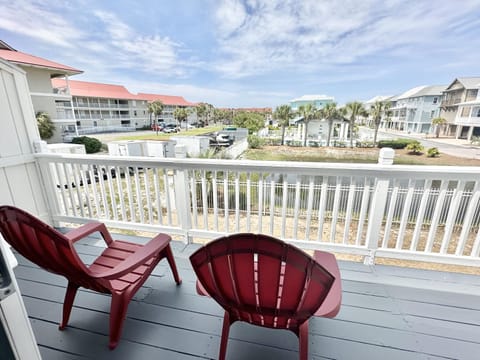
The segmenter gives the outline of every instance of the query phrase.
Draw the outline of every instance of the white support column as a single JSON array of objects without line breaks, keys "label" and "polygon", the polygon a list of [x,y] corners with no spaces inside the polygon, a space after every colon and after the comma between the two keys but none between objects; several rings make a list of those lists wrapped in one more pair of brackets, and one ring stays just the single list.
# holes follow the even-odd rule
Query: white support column
[{"label": "white support column", "polygon": [[364,261],[364,265],[374,265],[375,261],[375,254],[380,237],[382,223],[386,205],[388,192],[389,180],[384,178],[378,178],[376,183],[368,218],[368,226],[366,236],[366,246],[369,250],[369,255],[365,256]]},{"label": "white support column", "polygon": [[[184,236],[184,240],[187,244],[193,242],[188,232],[191,229],[192,225],[191,213],[190,188],[188,180],[188,169],[183,169],[181,170],[175,170],[173,177],[174,196],[178,219],[179,219],[180,225],[185,232]],[[175,156],[178,158],[186,158],[186,147],[183,145],[175,145]]]}]

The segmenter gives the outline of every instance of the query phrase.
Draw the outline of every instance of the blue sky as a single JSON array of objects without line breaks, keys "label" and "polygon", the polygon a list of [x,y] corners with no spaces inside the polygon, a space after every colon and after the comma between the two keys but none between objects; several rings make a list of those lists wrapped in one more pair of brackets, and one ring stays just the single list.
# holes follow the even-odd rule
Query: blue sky
[{"label": "blue sky", "polygon": [[18,50],[72,66],[85,71],[72,79],[125,85],[132,92],[147,92],[183,96],[190,101],[205,101],[217,107],[276,107],[304,94],[322,94],[333,96],[339,104],[355,100],[367,100],[377,95],[394,95],[420,85],[448,84],[457,77],[480,76],[480,0],[440,0],[435,2],[422,0],[178,0],[101,0],[56,1],[44,0],[0,0],[0,38]]}]

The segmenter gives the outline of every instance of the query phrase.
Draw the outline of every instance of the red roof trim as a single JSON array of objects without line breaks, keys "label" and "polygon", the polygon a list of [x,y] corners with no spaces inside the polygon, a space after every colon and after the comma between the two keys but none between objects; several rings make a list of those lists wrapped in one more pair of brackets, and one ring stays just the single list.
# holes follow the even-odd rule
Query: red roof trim
[{"label": "red roof trim", "polygon": [[[116,99],[122,99],[146,101],[151,102],[159,99],[164,105],[179,106],[195,106],[195,103],[189,102],[180,96],[176,96],[140,93],[136,95],[131,93],[122,85],[104,84],[100,83],[72,80],[69,79],[68,83],[70,88],[70,92],[72,96],[85,97],[111,98]],[[54,88],[61,88],[66,87],[66,80],[58,78],[56,79],[52,79],[52,84]]]},{"label": "red roof trim", "polygon": [[66,74],[70,75],[79,74],[83,72],[83,71],[76,69],[72,67],[55,62],[42,58],[24,53],[18,51],[14,51],[5,49],[0,49],[0,57],[8,61],[13,63],[34,66],[56,70],[60,70]]},{"label": "red roof trim", "polygon": [[[120,85],[106,84],[82,81],[74,80],[69,79],[68,83],[70,88],[71,95],[81,97],[95,97],[102,98],[125,99],[129,99],[133,100],[138,99],[136,95],[129,92],[124,86]],[[54,88],[66,87],[66,79],[52,79],[52,84]]]},{"label": "red roof trim", "polygon": [[145,100],[149,101],[150,102],[158,100],[162,102],[164,105],[185,106],[193,106],[196,104],[188,101],[183,98],[184,97],[178,96],[163,95],[155,94],[140,93],[137,95],[138,99]]}]

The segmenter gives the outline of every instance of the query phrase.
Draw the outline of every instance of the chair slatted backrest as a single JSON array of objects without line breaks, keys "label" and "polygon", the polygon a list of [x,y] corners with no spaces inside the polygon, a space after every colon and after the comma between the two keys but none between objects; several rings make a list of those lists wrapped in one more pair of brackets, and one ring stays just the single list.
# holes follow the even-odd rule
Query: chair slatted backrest
[{"label": "chair slatted backrest", "polygon": [[258,325],[275,328],[296,328],[314,314],[323,302],[335,280],[333,276],[311,257],[299,249],[280,240],[266,235],[245,233],[223,237],[209,243],[195,252],[190,258],[194,269],[200,282],[208,293],[213,298],[227,311],[237,319]]},{"label": "chair slatted backrest", "polygon": [[0,231],[7,242],[17,251],[23,256],[44,269],[63,276],[83,286],[97,290],[98,285],[88,280],[88,268],[82,263],[70,242],[65,236],[56,230],[30,214],[22,210],[12,206],[0,206]]}]

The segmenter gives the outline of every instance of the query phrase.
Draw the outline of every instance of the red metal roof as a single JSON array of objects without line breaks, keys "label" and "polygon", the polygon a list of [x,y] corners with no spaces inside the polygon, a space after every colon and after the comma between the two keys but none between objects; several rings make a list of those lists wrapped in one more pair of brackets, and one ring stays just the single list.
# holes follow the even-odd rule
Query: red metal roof
[{"label": "red metal roof", "polygon": [[137,95],[138,99],[150,101],[149,102],[160,100],[164,105],[185,106],[195,106],[195,103],[187,101],[182,97],[180,96],[176,96],[164,95],[152,94],[140,93]]},{"label": "red metal roof", "polygon": [[0,48],[0,57],[6,60],[15,64],[31,66],[44,68],[59,72],[58,74],[54,73],[54,75],[62,75],[66,74],[70,75],[79,74],[83,72],[83,71],[55,62],[42,58],[21,52],[4,48]]},{"label": "red metal roof", "polygon": [[[68,80],[71,96],[95,97],[102,98],[124,99],[153,101],[160,100],[164,105],[183,106],[194,106],[196,103],[189,102],[180,96],[176,96],[152,94],[147,94],[143,93],[135,94],[130,93],[124,86],[74,80]],[[66,87],[66,79],[55,78],[51,80],[54,88],[62,88]]]},{"label": "red metal roof", "polygon": [[[104,84],[100,83],[72,80],[69,79],[68,83],[70,88],[70,92],[72,96],[107,98],[118,99],[133,99],[131,100],[139,99],[137,95],[130,93],[124,86],[120,85]],[[66,79],[52,79],[52,84],[54,88],[59,88],[66,87]]]}]

